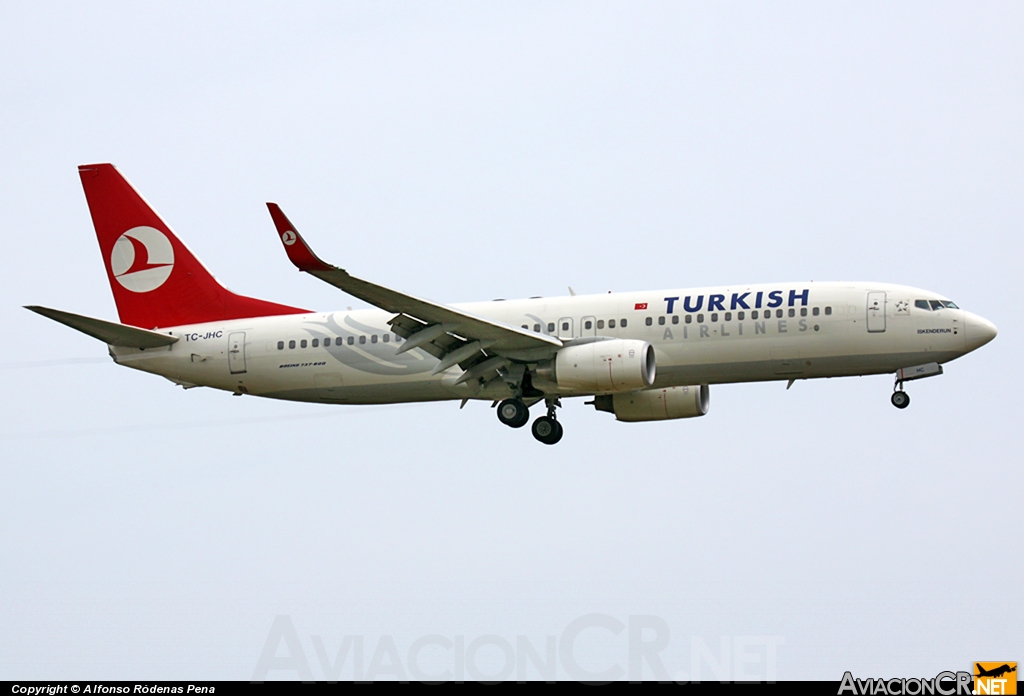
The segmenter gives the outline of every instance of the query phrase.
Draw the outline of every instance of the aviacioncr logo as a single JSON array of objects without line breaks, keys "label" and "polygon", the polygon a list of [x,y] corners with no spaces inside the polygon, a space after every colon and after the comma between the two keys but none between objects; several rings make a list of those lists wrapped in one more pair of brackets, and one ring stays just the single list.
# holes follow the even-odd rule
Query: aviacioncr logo
[{"label": "aviacioncr logo", "polygon": [[110,260],[111,272],[119,283],[128,290],[139,293],[149,292],[161,286],[169,277],[173,269],[174,257],[173,247],[167,237],[159,230],[146,226],[138,226],[127,231],[119,237],[112,250]]}]

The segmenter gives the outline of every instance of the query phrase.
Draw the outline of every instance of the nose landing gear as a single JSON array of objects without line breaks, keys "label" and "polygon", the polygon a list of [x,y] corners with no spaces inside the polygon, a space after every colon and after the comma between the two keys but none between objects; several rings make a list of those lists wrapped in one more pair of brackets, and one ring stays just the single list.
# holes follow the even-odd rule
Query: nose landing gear
[{"label": "nose landing gear", "polygon": [[907,408],[910,403],[910,396],[904,391],[903,386],[904,381],[901,377],[901,372],[896,373],[897,374],[894,386],[894,391],[891,397],[891,401],[892,405],[901,410]]},{"label": "nose landing gear", "polygon": [[896,372],[895,377],[894,392],[891,398],[891,402],[897,409],[904,409],[908,407],[910,403],[910,398],[903,388],[904,382],[919,379],[936,376],[943,374],[943,367],[937,362],[929,363],[901,369]]},{"label": "nose landing gear", "polygon": [[910,403],[910,397],[906,392],[902,390],[902,385],[892,393],[891,402],[897,409],[904,409],[908,407]]}]

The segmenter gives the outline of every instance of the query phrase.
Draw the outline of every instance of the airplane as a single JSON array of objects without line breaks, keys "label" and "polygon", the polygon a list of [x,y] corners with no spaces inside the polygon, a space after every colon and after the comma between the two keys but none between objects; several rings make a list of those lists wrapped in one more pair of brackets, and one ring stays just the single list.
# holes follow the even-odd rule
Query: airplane
[{"label": "airplane", "polygon": [[904,382],[943,374],[943,365],[990,342],[998,334],[994,324],[933,292],[894,284],[857,282],[798,282],[600,294],[506,300],[447,305],[427,300],[360,278],[319,259],[276,203],[266,204],[285,252],[293,266],[375,307],[371,309],[319,312],[237,295],[218,282],[112,164],[80,165],[79,173],[121,322],[117,323],[39,306],[26,308],[105,342],[114,363],[164,377],[187,389],[203,385],[241,395],[330,404],[377,404],[455,400],[490,400],[502,424],[519,429],[530,421],[530,407],[543,402],[545,410],[531,425],[535,439],[550,446],[560,441],[564,430],[555,413],[563,398],[588,397],[587,403],[625,423],[703,417],[710,410],[709,385],[786,380],[788,389],[797,380],[893,373],[892,405],[902,409],[910,405]]},{"label": "airplane", "polygon": [[1008,664],[1004,664],[998,667],[988,670],[983,669],[980,663],[976,663],[976,667],[978,671],[974,676],[983,677],[990,677],[997,678],[1009,673],[1016,671],[1016,666],[1012,667]]}]

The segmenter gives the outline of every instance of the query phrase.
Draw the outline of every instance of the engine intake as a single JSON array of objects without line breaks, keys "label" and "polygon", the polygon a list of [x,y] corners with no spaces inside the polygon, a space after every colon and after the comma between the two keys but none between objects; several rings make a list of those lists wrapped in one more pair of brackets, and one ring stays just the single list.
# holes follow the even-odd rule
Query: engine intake
[{"label": "engine intake", "polygon": [[623,394],[596,396],[592,403],[597,410],[614,413],[618,421],[629,422],[644,422],[705,416],[709,408],[709,385],[697,385],[648,390]]},{"label": "engine intake", "polygon": [[572,392],[588,394],[612,393],[648,388],[654,383],[656,370],[654,347],[645,341],[626,339],[594,341],[582,344],[566,346],[559,350],[554,359],[538,367],[534,384],[542,389],[556,387],[559,392]]}]

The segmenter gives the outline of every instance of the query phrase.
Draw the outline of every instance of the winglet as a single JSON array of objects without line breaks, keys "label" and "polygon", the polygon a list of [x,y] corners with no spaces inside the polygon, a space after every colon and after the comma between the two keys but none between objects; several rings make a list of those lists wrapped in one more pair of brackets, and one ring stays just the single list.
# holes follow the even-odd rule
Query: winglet
[{"label": "winglet", "polygon": [[331,271],[339,269],[324,262],[315,255],[276,203],[268,202],[267,206],[289,259],[300,271],[310,272],[317,271]]}]

